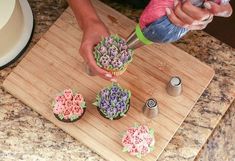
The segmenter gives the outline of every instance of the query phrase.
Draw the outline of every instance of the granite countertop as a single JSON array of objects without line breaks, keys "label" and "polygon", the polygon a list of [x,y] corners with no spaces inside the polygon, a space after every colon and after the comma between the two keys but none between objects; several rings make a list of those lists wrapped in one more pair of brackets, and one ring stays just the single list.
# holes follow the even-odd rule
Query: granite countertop
[{"label": "granite countertop", "polygon": [[[232,129],[235,129],[235,103],[231,106],[235,96],[235,50],[202,31],[195,31],[190,33],[177,43],[175,45],[214,68],[216,73],[214,78],[195,106],[162,154],[159,159],[161,161],[172,161],[177,160],[182,161],[201,160],[220,160],[234,160],[235,156],[235,135]],[[0,148],[0,156],[1,160],[46,160],[57,161],[61,160],[65,161],[82,160],[105,160],[85,146],[74,139],[28,107],[8,93],[1,86],[3,81],[16,65],[19,61],[9,67],[0,71]],[[31,6],[34,13],[35,21],[35,29],[33,37],[28,50],[37,42],[43,33],[45,33],[52,24],[64,10],[67,6],[65,0],[29,0]],[[122,5],[109,0],[102,0],[106,3],[132,19],[137,21],[141,10],[136,10],[127,5]],[[204,144],[204,148],[201,149]]]}]

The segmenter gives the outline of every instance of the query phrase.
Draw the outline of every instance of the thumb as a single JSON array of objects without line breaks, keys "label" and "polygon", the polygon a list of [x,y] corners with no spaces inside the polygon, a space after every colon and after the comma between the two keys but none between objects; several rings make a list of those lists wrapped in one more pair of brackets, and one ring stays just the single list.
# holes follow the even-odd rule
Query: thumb
[{"label": "thumb", "polygon": [[220,5],[216,3],[209,1],[208,1],[204,3],[204,7],[212,14],[216,16],[223,17],[227,17],[231,16],[233,10],[232,9],[231,5],[229,3],[227,4],[220,4]]}]

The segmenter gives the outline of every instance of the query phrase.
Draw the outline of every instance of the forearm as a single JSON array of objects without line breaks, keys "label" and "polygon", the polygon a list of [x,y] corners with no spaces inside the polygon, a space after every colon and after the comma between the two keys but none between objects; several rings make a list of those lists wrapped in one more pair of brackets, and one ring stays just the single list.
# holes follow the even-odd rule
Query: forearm
[{"label": "forearm", "polygon": [[92,5],[90,0],[68,0],[68,2],[75,15],[76,18],[82,30],[86,29],[88,26],[95,22],[100,21],[100,20],[95,10]]}]

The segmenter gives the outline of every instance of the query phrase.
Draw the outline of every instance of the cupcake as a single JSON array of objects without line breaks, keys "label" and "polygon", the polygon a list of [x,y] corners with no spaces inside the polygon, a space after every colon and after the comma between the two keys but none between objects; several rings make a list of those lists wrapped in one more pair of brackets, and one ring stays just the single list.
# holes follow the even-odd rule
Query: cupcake
[{"label": "cupcake", "polygon": [[136,125],[136,126],[128,128],[122,138],[123,152],[127,152],[131,155],[135,156],[139,158],[146,155],[154,150],[155,139],[154,138],[154,129],[148,127],[144,125]]},{"label": "cupcake", "polygon": [[121,88],[117,83],[113,83],[112,85],[105,88],[100,91],[98,95],[97,93],[96,102],[92,104],[98,107],[97,108],[101,115],[105,118],[112,120],[116,120],[122,118],[128,112],[130,105],[130,101],[131,93],[129,90]]},{"label": "cupcake", "polygon": [[57,96],[56,97],[53,103],[53,112],[56,118],[61,121],[66,122],[74,122],[78,120],[84,115],[86,107],[86,104],[82,95],[78,93],[74,92],[70,89],[67,89],[63,91],[63,93]]},{"label": "cupcake", "polygon": [[129,48],[128,47],[125,40],[116,35],[112,35],[110,36],[105,38],[99,43],[97,45],[94,49],[94,50],[93,54],[95,59],[98,66],[105,70],[110,72],[114,75],[116,76],[120,75],[125,72],[126,68],[127,70],[127,66],[132,60],[132,50]]}]

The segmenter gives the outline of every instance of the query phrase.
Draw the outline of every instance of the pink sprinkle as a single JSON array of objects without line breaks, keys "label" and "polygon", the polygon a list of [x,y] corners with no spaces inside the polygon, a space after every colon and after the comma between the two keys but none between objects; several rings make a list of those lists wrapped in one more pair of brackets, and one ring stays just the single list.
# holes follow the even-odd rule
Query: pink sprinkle
[{"label": "pink sprinkle", "polygon": [[151,135],[148,127],[144,125],[142,125],[138,127],[130,127],[127,131],[125,135],[123,136],[122,140],[122,144],[125,148],[131,155],[137,155],[142,154],[140,155],[145,155],[151,151],[150,148],[150,147],[154,145],[154,137]]},{"label": "pink sprinkle", "polygon": [[141,132],[139,133],[148,133],[149,131],[148,127],[144,125],[142,126],[140,126],[138,130]]},{"label": "pink sprinkle", "polygon": [[124,146],[128,146],[131,145],[131,137],[129,135],[125,135],[127,136],[123,137],[122,142]]}]

